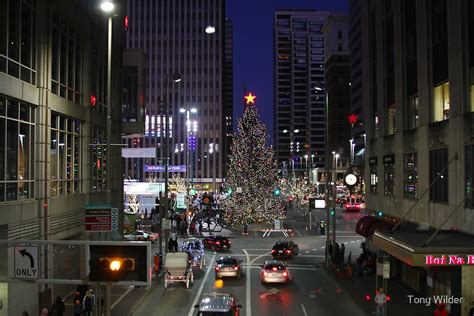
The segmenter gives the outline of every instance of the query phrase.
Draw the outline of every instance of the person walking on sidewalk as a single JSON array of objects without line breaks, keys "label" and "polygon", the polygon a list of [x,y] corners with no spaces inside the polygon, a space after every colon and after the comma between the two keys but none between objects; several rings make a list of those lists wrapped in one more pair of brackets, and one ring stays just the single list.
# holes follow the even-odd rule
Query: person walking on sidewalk
[{"label": "person walking on sidewalk", "polygon": [[446,309],[445,310],[445,305],[441,303],[439,303],[437,308],[434,312],[434,316],[449,316],[449,315]]},{"label": "person walking on sidewalk", "polygon": [[379,316],[385,316],[385,306],[387,299],[383,288],[380,288],[377,294],[374,299],[376,304],[376,315]]},{"label": "person walking on sidewalk", "polygon": [[61,297],[59,296],[58,295],[55,302],[53,305],[53,311],[55,316],[63,316],[65,311],[65,305]]}]

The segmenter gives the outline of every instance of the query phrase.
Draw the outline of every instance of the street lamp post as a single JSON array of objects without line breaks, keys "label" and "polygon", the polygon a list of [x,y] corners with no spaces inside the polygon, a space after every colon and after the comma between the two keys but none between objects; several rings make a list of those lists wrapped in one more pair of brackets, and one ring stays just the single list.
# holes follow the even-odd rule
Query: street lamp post
[{"label": "street lamp post", "polygon": [[[111,152],[111,109],[112,105],[111,94],[111,81],[112,37],[112,23],[113,13],[115,9],[115,4],[111,1],[103,1],[100,5],[101,10],[108,15],[108,27],[107,50],[107,86],[106,91],[107,97],[106,135],[106,182],[107,180],[106,189],[106,199],[112,206],[112,196],[111,191],[112,187],[111,180],[112,180],[111,173],[111,161],[112,157]],[[104,299],[105,307],[105,316],[111,316],[111,284],[107,283],[105,290],[105,295]]]}]

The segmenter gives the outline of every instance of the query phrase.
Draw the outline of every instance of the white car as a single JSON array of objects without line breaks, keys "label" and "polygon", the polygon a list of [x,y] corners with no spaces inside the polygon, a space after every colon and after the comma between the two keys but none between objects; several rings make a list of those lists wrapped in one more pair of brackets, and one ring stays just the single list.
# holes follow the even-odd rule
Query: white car
[{"label": "white car", "polygon": [[290,277],[289,271],[283,262],[278,260],[272,260],[270,261],[266,261],[264,265],[261,266],[260,275],[260,279],[262,283],[286,283],[289,281]]},{"label": "white car", "polygon": [[130,234],[124,236],[125,239],[129,241],[155,241],[159,236],[159,234],[157,233],[146,232],[144,231],[138,230]]}]

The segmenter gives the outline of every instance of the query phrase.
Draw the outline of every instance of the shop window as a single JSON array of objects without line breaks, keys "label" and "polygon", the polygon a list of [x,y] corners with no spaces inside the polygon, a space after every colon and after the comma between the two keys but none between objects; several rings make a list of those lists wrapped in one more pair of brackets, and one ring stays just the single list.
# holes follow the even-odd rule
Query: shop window
[{"label": "shop window", "polygon": [[369,159],[370,173],[370,193],[373,194],[377,194],[377,186],[378,182],[377,169],[377,158],[375,157]]},{"label": "shop window", "polygon": [[50,176],[50,192],[52,196],[76,194],[81,192],[80,164],[81,138],[81,123],[80,121],[65,117],[58,114],[52,113],[51,118],[50,149],[50,166],[49,170]]},{"label": "shop window", "polygon": [[392,135],[395,134],[396,130],[396,108],[395,104],[393,104],[389,106],[387,110],[387,133],[388,135]]},{"label": "shop window", "polygon": [[408,97],[407,108],[407,119],[406,121],[408,130],[409,129],[413,129],[418,127],[419,125],[419,113],[418,111],[419,107],[419,103],[418,96],[414,96],[409,98]]},{"label": "shop window", "polygon": [[33,193],[34,175],[33,171],[34,159],[33,155],[34,137],[34,119],[32,107],[25,103],[3,97],[0,96],[0,202],[34,198]]},{"label": "shop window", "polygon": [[449,82],[447,82],[442,84],[435,87],[434,90],[433,104],[432,113],[432,118],[433,122],[441,121],[444,120],[449,119],[450,106],[449,87]]},{"label": "shop window", "polygon": [[416,200],[418,191],[418,181],[417,158],[417,154],[415,153],[404,154],[404,198],[408,199],[412,199]]},{"label": "shop window", "polygon": [[386,155],[388,156],[384,156],[384,195],[391,196],[395,195],[394,194],[395,182],[395,172],[394,159],[394,155]]},{"label": "shop window", "polygon": [[448,148],[430,150],[430,183],[434,183],[430,188],[430,201],[437,203],[448,203]]}]

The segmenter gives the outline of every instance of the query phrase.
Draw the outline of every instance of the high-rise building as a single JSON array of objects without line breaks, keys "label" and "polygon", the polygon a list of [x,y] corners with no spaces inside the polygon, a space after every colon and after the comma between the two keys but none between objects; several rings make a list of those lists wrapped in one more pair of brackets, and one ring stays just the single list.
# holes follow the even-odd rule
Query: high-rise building
[{"label": "high-rise building", "polygon": [[[233,25],[230,19],[226,18],[225,25],[225,35],[224,58],[224,94],[223,98],[224,102],[224,124],[223,135],[224,145],[225,161],[223,162],[227,165],[230,152],[230,146],[232,142],[233,124]],[[225,178],[226,167],[224,167],[224,176]]]},{"label": "high-rise building", "polygon": [[332,156],[332,170],[342,178],[342,173],[347,169],[351,162],[352,156],[352,149],[350,141],[351,137],[351,132],[350,125],[347,118],[350,113],[350,65],[348,33],[349,29],[349,16],[345,13],[339,13],[333,12],[327,19],[322,29],[325,40],[325,76],[328,112],[328,149]]},{"label": "high-rise building", "polygon": [[474,195],[473,185],[474,181],[474,128],[474,2],[466,0],[377,1],[365,0],[361,3],[362,42],[362,71],[364,82],[362,93],[367,137],[365,169],[366,188],[366,203],[370,217],[362,217],[356,229],[380,255],[380,261],[390,262],[390,280],[399,280],[414,291],[415,296],[447,295],[464,299],[458,304],[445,304],[451,315],[468,315],[473,300],[474,267],[468,263],[473,251],[474,238],[473,221]]},{"label": "high-rise building", "polygon": [[354,164],[357,166],[363,166],[365,155],[365,142],[364,111],[362,104],[362,78],[361,57],[362,53],[361,42],[361,0],[349,0],[349,9],[350,21],[349,36],[350,58],[350,65],[351,73],[350,77],[351,91],[351,98],[350,102],[351,106],[351,114],[357,115],[357,120],[353,125],[351,132],[353,143]]},{"label": "high-rise building", "polygon": [[[147,79],[144,98],[145,112],[145,132],[144,136],[127,139],[129,147],[148,148],[156,148],[157,158],[126,158],[124,176],[146,182],[152,179],[163,183],[164,173],[156,173],[154,165],[164,165],[165,155],[165,144],[169,143],[169,163],[173,166],[186,165],[186,172],[181,173],[181,178],[186,178],[199,188],[212,190],[213,184],[219,185],[223,177],[225,149],[224,91],[225,37],[225,15],[224,1],[218,0],[176,1],[156,0],[152,1],[130,0],[127,5],[130,24],[127,34],[127,48],[141,48],[147,56]],[[169,109],[168,127],[165,127],[166,107]],[[208,26],[212,26],[216,32],[212,32]],[[170,139],[166,143],[166,133]]]},{"label": "high-rise building", "polygon": [[276,157],[285,174],[296,173],[309,175],[309,171],[313,167],[320,167],[324,168],[326,151],[325,144],[325,97],[324,36],[321,30],[329,13],[321,11],[309,10],[276,10],[274,21],[274,146]]},{"label": "high-rise building", "polygon": [[[108,194],[112,199],[112,206],[122,208],[121,161],[119,147],[112,147],[110,152],[106,151],[107,131],[107,107],[111,105],[112,143],[118,144],[121,138],[122,54],[125,41],[122,12],[116,10],[112,19],[113,34],[111,95],[113,103],[107,104],[107,18],[94,1],[53,0],[49,1],[0,1],[0,239],[43,240],[86,239],[85,209],[88,204],[110,205]],[[63,296],[74,290],[76,286],[10,282],[0,282],[1,315],[21,315],[24,310],[31,315],[39,315],[39,307],[50,307],[53,301],[52,294]],[[83,248],[66,245],[47,246],[38,246],[36,260],[33,254],[30,264],[40,268],[36,276],[40,279],[82,279],[85,260]],[[4,280],[13,274],[13,247],[3,244],[0,248],[0,277]],[[117,8],[122,1],[115,1]],[[110,179],[105,173],[110,170]]]}]

